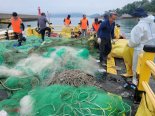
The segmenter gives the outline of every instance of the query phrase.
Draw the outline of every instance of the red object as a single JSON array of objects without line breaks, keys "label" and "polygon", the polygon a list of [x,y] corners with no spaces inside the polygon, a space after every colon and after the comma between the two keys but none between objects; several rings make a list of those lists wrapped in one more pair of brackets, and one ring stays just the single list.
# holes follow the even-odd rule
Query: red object
[{"label": "red object", "polygon": [[96,24],[95,21],[92,25],[96,32],[98,32],[98,30],[100,26],[100,24]]},{"label": "red object", "polygon": [[41,10],[39,6],[38,9],[38,16],[41,16]]},{"label": "red object", "polygon": [[52,33],[51,36],[52,37],[58,37],[60,35],[56,33]]},{"label": "red object", "polygon": [[66,18],[64,24],[68,26],[70,25],[71,21],[71,20]]},{"label": "red object", "polygon": [[12,16],[11,21],[12,27],[14,32],[19,33],[23,32],[22,31],[20,27],[21,27],[22,21],[20,17],[19,17],[16,19],[15,20]]},{"label": "red object", "polygon": [[87,25],[88,21],[85,17],[85,20],[84,17],[81,21],[81,28],[83,29],[87,29],[88,25],[88,23]]}]

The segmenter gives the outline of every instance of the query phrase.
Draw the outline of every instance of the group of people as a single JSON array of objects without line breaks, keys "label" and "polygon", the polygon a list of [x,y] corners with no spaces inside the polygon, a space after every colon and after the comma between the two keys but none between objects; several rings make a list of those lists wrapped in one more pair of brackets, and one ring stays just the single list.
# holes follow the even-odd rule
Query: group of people
[{"label": "group of people", "polygon": [[[152,14],[148,15],[148,13],[142,8],[137,8],[134,12],[133,14],[139,21],[137,25],[135,25],[131,31],[131,37],[128,41],[127,47],[135,49],[134,50],[131,60],[132,64],[132,71],[130,75],[131,77],[132,75],[132,82],[135,86],[136,85],[138,84],[138,80],[136,72],[137,72],[138,57],[143,51],[144,44],[145,45],[154,45],[155,47],[155,18]],[[111,51],[112,47],[112,41],[115,37],[114,31],[116,30],[114,29],[119,27],[119,25],[116,25],[115,27],[115,21],[117,17],[117,13],[113,12],[108,15],[108,18],[105,19],[100,26],[98,32],[98,41],[100,48],[100,62],[105,69],[107,68],[107,64],[106,66],[108,56]],[[105,75],[107,74],[105,71]],[[126,73],[125,75],[127,76]]]},{"label": "group of people", "polygon": [[[135,10],[136,17],[139,18],[139,21],[137,25],[132,29],[131,34],[131,39],[129,39],[128,46],[132,48],[134,48],[133,61],[133,67],[132,65],[133,74],[132,72],[133,78],[133,82],[136,86],[137,82],[136,75],[136,70],[138,58],[138,56],[142,51],[145,44],[151,44],[155,45],[155,29],[154,16],[146,14],[148,13],[144,11],[145,10],[139,8]],[[115,28],[120,27],[120,26],[115,24],[115,20],[117,19],[117,13],[113,12],[110,13],[105,15],[104,19],[103,21],[99,21],[96,17],[92,25],[92,27],[93,31],[96,32],[98,40],[97,40],[99,44],[99,49],[100,55],[99,60],[101,65],[106,69],[107,67],[107,60],[108,56],[112,49],[112,40],[117,36],[113,33],[115,33]],[[10,24],[9,23],[8,28],[12,25],[13,30],[18,39],[19,45],[20,46],[22,42],[27,40],[22,37],[22,31],[24,31],[24,25],[21,19],[16,12],[13,12]],[[49,37],[51,33],[51,29],[50,28],[46,26],[46,23],[50,24],[47,19],[45,13],[41,13],[41,15],[38,19],[38,23],[39,33],[41,34],[42,40],[43,42],[46,30],[48,31],[48,35]],[[86,16],[87,15],[83,15],[83,18],[81,19],[79,24],[81,29],[81,36],[85,36],[87,35],[87,31],[89,27],[89,22]],[[70,26],[71,24],[71,17],[69,14],[64,20],[64,25],[66,26]],[[104,75],[108,74],[105,71]]]}]

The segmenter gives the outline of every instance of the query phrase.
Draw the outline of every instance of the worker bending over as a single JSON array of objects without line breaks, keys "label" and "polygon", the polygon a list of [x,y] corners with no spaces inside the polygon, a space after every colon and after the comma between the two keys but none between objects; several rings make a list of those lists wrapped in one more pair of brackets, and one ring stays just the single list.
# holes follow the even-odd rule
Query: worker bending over
[{"label": "worker bending over", "polygon": [[13,12],[12,14],[11,21],[8,26],[7,31],[12,24],[12,28],[15,36],[15,39],[18,39],[18,46],[21,46],[22,45],[22,41],[26,41],[26,39],[27,38],[23,37],[22,31],[24,31],[25,27],[23,23],[21,18],[20,18],[16,12]]}]

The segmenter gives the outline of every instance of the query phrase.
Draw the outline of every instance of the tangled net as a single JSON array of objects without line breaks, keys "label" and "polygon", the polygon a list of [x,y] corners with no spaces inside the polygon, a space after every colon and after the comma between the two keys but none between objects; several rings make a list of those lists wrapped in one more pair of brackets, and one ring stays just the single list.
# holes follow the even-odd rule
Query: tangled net
[{"label": "tangled net", "polygon": [[[93,87],[86,86],[76,87],[61,85],[54,85],[44,88],[40,87],[33,90],[29,92],[29,95],[24,97],[20,102],[20,114],[23,116],[51,116],[122,116],[130,114],[130,107],[129,105],[122,101],[121,97],[114,95]],[[27,103],[26,104],[23,102],[27,101]],[[27,109],[26,111],[24,110]]]},{"label": "tangled net", "polygon": [[54,77],[53,78],[51,84],[58,84],[65,85],[69,85],[77,87],[84,85],[91,86],[101,87],[100,86],[99,82],[96,81],[96,77],[95,79],[94,77],[79,70],[68,70],[66,71],[65,71],[59,74]]},{"label": "tangled net", "polygon": [[[87,40],[84,40],[85,44],[82,44],[81,40],[64,39],[55,38],[57,39],[46,38],[46,44],[42,46],[38,38],[30,37],[27,41],[23,46],[19,47],[14,46],[18,42],[14,41],[11,43],[4,41],[4,43],[0,43],[0,82],[2,90],[7,90],[9,97],[0,102],[0,110],[5,110],[9,116],[50,116],[48,115],[57,116],[72,116],[76,115],[81,116],[98,116],[103,115],[108,116],[114,115],[118,116],[126,114],[126,115],[131,111],[129,106],[118,96],[102,91],[95,87],[100,87],[100,85],[93,76],[95,76],[96,72],[99,67],[94,58],[90,54],[87,44]],[[30,96],[32,99],[23,100],[25,97],[23,96]],[[94,56],[98,56],[95,53]],[[50,82],[51,86],[48,86]],[[62,84],[60,85],[54,85],[56,84]],[[24,103],[20,103],[24,100]],[[33,107],[29,107],[30,104]]]}]

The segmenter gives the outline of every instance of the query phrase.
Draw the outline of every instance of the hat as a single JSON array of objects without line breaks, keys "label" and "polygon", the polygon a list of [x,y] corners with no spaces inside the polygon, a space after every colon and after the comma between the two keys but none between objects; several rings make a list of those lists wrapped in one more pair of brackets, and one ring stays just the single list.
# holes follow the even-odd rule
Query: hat
[{"label": "hat", "polygon": [[72,16],[70,15],[66,16],[69,18]]},{"label": "hat", "polygon": [[95,18],[95,22],[98,22],[98,18]]},{"label": "hat", "polygon": [[13,16],[15,17],[19,15],[15,12],[13,12],[12,15]]},{"label": "hat", "polygon": [[45,16],[47,15],[43,12],[42,11],[41,16]]},{"label": "hat", "polygon": [[104,15],[104,19],[108,19],[109,17],[108,13],[105,13]]},{"label": "hat", "polygon": [[135,9],[135,10],[132,14],[132,16],[140,18],[145,17],[149,16],[148,15],[146,11],[142,8],[139,8]]},{"label": "hat", "polygon": [[109,16],[110,14],[110,16],[114,15],[118,15],[117,14],[116,12],[110,12]]},{"label": "hat", "polygon": [[86,14],[83,14],[83,17],[86,17]]}]

